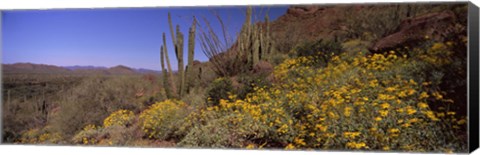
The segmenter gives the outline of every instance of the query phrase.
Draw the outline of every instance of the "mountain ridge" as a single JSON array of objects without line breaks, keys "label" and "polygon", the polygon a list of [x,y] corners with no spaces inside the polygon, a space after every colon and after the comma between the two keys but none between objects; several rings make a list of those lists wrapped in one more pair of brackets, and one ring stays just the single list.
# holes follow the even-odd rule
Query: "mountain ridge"
[{"label": "mountain ridge", "polygon": [[2,64],[2,72],[5,73],[47,73],[80,74],[92,74],[115,75],[122,75],[145,74],[160,74],[160,71],[142,68],[134,68],[122,65],[112,66],[114,67],[94,66],[90,65],[84,66],[80,65],[66,66],[60,66],[44,64],[38,64],[27,62],[19,62],[21,63],[6,64]]}]

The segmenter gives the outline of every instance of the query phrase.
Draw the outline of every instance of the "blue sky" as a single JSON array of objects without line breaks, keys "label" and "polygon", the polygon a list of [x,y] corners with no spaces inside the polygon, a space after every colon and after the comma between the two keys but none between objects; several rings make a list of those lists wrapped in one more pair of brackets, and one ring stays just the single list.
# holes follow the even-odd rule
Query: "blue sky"
[{"label": "blue sky", "polygon": [[[197,18],[204,17],[213,22],[213,27],[220,30],[212,11],[220,14],[227,26],[230,34],[234,35],[239,31],[245,19],[245,7],[237,6],[228,7],[173,7],[145,8],[67,9],[43,10],[18,10],[2,11],[2,64],[9,64],[23,62],[57,65],[58,66],[89,65],[110,67],[118,65],[123,65],[135,68],[142,68],[160,70],[160,54],[159,49],[162,43],[162,33],[166,32],[168,50],[172,67],[176,70],[177,64],[171,40],[167,17],[167,13],[171,12],[174,25],[179,24],[186,40],[194,14]],[[270,17],[273,20],[284,14],[287,8],[286,6],[256,6],[253,11],[262,19],[268,8]],[[197,37],[195,49],[195,59],[202,61],[208,60],[201,50],[198,38]],[[187,48],[185,43],[185,52]],[[186,60],[187,54],[184,54]]]}]

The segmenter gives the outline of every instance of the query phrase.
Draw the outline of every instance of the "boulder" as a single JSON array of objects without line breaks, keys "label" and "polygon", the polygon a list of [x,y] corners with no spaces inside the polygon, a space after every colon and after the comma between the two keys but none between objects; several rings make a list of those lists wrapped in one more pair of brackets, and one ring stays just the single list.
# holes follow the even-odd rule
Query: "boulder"
[{"label": "boulder", "polygon": [[256,64],[255,64],[253,68],[253,72],[256,74],[263,74],[267,75],[271,73],[272,71],[273,73],[273,65],[267,62],[262,60],[263,61],[260,61]]}]

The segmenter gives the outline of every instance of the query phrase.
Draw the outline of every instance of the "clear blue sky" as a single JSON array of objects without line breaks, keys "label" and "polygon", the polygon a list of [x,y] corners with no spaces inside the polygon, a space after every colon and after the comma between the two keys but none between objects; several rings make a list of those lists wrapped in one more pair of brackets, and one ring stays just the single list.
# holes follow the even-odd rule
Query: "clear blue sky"
[{"label": "clear blue sky", "polygon": [[[192,22],[192,16],[205,17],[214,23],[213,27],[220,30],[216,20],[212,12],[218,12],[228,26],[229,33],[233,35],[239,31],[245,19],[245,7],[184,7],[134,8],[85,9],[27,10],[18,10],[2,11],[2,64],[9,64],[23,62],[42,64],[48,64],[60,66],[87,65],[111,67],[118,65],[123,65],[135,68],[142,68],[160,70],[160,54],[159,49],[162,43],[162,33],[165,32],[167,37],[167,45],[172,67],[176,70],[177,64],[171,40],[167,17],[167,13],[171,12],[174,25],[179,24],[186,40],[188,36],[188,29]],[[286,12],[287,6],[264,6],[262,7],[254,7],[254,11],[262,20],[267,8],[272,21]],[[202,51],[197,37],[195,49],[195,60],[208,61]],[[186,61],[187,54],[184,54]],[[187,48],[185,43],[185,52]]]}]

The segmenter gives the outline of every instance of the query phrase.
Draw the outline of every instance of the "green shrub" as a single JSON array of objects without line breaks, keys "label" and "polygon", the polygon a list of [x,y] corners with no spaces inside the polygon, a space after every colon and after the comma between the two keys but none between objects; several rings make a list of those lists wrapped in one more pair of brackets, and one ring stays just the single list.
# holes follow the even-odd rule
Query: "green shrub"
[{"label": "green shrub", "polygon": [[333,55],[337,55],[341,53],[342,51],[342,44],[336,41],[334,41],[319,39],[321,40],[311,42],[307,42],[302,45],[299,46],[294,50],[297,57],[310,57],[308,56],[314,57],[313,62],[315,66],[326,66],[328,62],[331,58]]},{"label": "green shrub", "polygon": [[27,144],[56,144],[62,142],[62,138],[60,134],[58,133],[51,133],[53,132],[49,131],[49,127],[41,128],[42,129],[37,128],[31,129],[26,131],[22,133],[21,137],[18,142],[20,143]]},{"label": "green shrub", "polygon": [[250,92],[251,94],[254,90],[254,87],[270,87],[271,85],[271,83],[266,79],[267,75],[251,75],[241,74],[243,75],[239,75],[237,79],[240,86],[235,91],[235,93],[239,99],[245,99]]},{"label": "green shrub", "polygon": [[212,148],[244,148],[249,144],[253,144],[255,139],[259,139],[264,136],[266,127],[254,122],[252,118],[233,114],[220,118],[209,121],[207,125],[195,127],[177,144],[181,147],[186,147],[203,148],[207,147]]},{"label": "green shrub", "polygon": [[207,91],[207,101],[206,101],[209,106],[213,106],[218,104],[220,99],[227,99],[229,95],[229,93],[231,93],[233,89],[232,82],[230,79],[226,78],[219,78],[215,80],[214,80],[208,88]]},{"label": "green shrub", "polygon": [[206,99],[206,89],[204,88],[198,87],[196,88],[191,88],[189,93],[182,97],[182,101],[186,103],[186,104],[190,106],[194,109],[200,109],[206,107],[205,101]]},{"label": "green shrub", "polygon": [[250,144],[263,142],[264,144],[267,137],[268,126],[260,121],[259,114],[260,110],[258,106],[244,106],[248,104],[240,100],[234,102],[228,103],[228,101],[221,99],[219,105],[214,107],[209,107],[190,114],[189,116],[185,118],[183,127],[189,128],[186,135],[178,144],[178,146],[185,147],[202,147],[225,148],[241,148],[246,147]]},{"label": "green shrub", "polygon": [[79,132],[74,136],[73,135],[72,142],[75,144],[82,144],[86,145],[91,144],[96,144],[99,142],[102,137],[106,137],[104,133],[103,132],[103,128],[100,126],[96,126],[92,124],[88,124],[90,125],[87,125]]},{"label": "green shrub", "polygon": [[51,125],[59,132],[64,133],[67,137],[72,136],[78,131],[88,124],[93,124],[98,126],[103,124],[103,120],[111,113],[121,109],[132,111],[135,113],[140,112],[144,105],[135,96],[138,90],[144,89],[148,90],[150,86],[146,80],[142,80],[141,77],[133,76],[117,76],[113,77],[91,77],[86,79],[78,86],[60,95],[63,96],[59,102],[59,110],[57,115],[51,119]]}]

